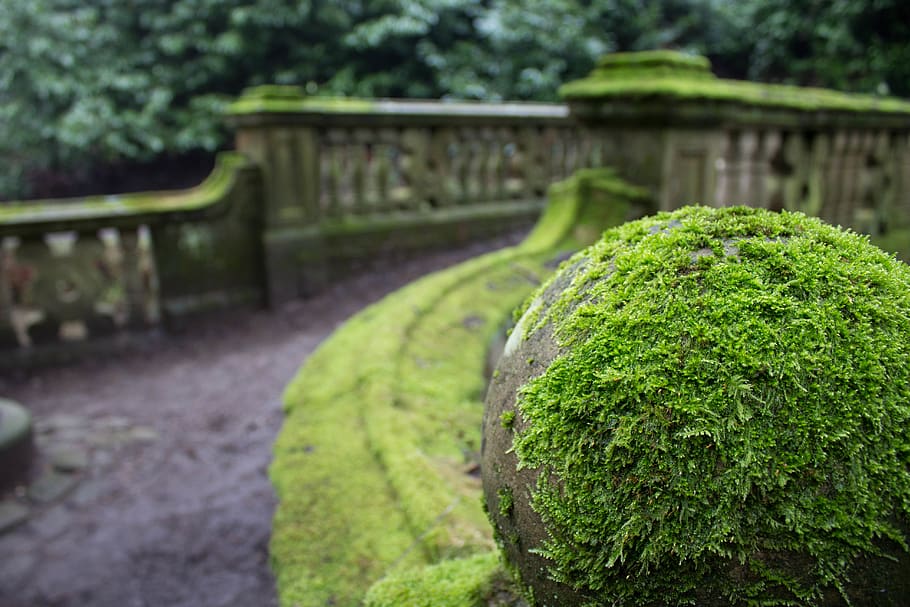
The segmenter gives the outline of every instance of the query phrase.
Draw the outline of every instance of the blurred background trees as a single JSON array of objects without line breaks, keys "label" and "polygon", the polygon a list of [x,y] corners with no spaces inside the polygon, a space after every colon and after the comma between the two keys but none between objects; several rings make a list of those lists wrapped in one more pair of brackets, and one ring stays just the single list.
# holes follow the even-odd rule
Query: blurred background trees
[{"label": "blurred background trees", "polygon": [[904,0],[497,0],[91,0],[0,0],[0,199],[157,186],[154,182],[123,179],[138,174],[161,175],[163,186],[179,187],[206,174],[212,153],[228,143],[220,110],[246,86],[265,83],[300,84],[319,94],[437,98],[555,100],[559,84],[586,74],[600,55],[614,51],[673,48],[706,54],[721,76],[822,86],[869,93],[910,96],[910,4]]}]

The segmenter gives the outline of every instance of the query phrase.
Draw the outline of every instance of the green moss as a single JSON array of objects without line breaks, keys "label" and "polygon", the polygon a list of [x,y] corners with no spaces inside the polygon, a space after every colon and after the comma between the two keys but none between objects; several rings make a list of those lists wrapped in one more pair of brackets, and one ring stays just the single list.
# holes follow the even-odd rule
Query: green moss
[{"label": "green moss", "polygon": [[70,220],[94,220],[129,215],[142,215],[197,211],[216,205],[224,200],[234,185],[238,170],[248,165],[248,161],[239,153],[220,153],[215,168],[201,185],[187,190],[167,192],[144,192],[118,195],[96,196],[77,199],[55,200],[37,200],[0,204],[0,224],[20,224],[50,222]]},{"label": "green moss", "polygon": [[710,63],[706,58],[696,55],[688,55],[671,51],[645,51],[647,52],[619,53],[607,55],[600,59],[590,77],[602,80],[625,80],[650,79],[662,77],[683,78],[690,80],[711,80],[716,78],[711,71]]},{"label": "green moss", "polygon": [[678,61],[660,61],[646,56],[636,63],[631,54],[613,62],[606,56],[589,77],[565,84],[560,90],[560,95],[568,101],[621,99],[625,100],[656,99],[704,101],[717,101],[761,107],[816,112],[823,111],[910,114],[910,102],[899,99],[845,93],[824,89],[718,79],[705,71],[707,60],[702,61],[684,56],[677,57]]},{"label": "green moss", "polygon": [[613,53],[605,55],[598,60],[597,67],[605,70],[629,68],[645,69],[658,68],[669,68],[681,71],[701,72],[710,74],[711,66],[709,59],[699,55],[687,54],[670,50],[652,50],[637,52]]},{"label": "green moss", "polygon": [[365,599],[365,607],[486,607],[489,603],[483,600],[491,587],[502,574],[497,552],[487,552],[464,559],[450,560],[434,566],[407,571],[382,580],[371,588]]},{"label": "green moss", "polygon": [[500,417],[500,423],[503,428],[508,429],[512,429],[516,415],[514,411],[507,411],[502,413]]},{"label": "green moss", "polygon": [[583,252],[572,283],[540,317],[539,326],[550,326],[563,354],[520,391],[519,408],[526,425],[513,444],[522,466],[542,470],[532,503],[551,533],[544,553],[553,563],[553,576],[602,604],[647,605],[700,603],[704,597],[721,597],[730,604],[815,604],[825,592],[846,591],[851,573],[889,544],[906,558],[910,483],[910,267],[870,245],[867,239],[795,213],[772,213],[755,209],[693,207],[626,224]]},{"label": "green moss", "polygon": [[[509,279],[521,268],[534,263],[532,250],[506,249],[425,278],[373,305],[346,323],[309,360],[286,394],[287,418],[276,446],[272,477],[280,498],[271,548],[282,605],[320,606],[330,599],[338,605],[355,605],[371,582],[399,568],[492,548],[493,544],[487,522],[478,504],[479,480],[466,473],[471,453],[479,448],[480,396],[483,389],[483,363],[486,345],[508,311],[533,287],[528,282]],[[467,327],[461,321],[467,309],[484,324]]]},{"label": "green moss", "polygon": [[652,209],[653,201],[647,190],[632,185],[619,178],[610,168],[580,169],[572,177],[552,185],[548,192],[550,202],[545,209],[540,221],[528,237],[529,246],[538,246],[542,243],[558,239],[557,249],[575,250],[596,241],[606,227],[618,225],[630,219],[640,217]]},{"label": "green moss", "polygon": [[526,277],[548,274],[543,262],[574,243],[573,221],[583,206],[576,196],[555,197],[532,235],[519,246],[482,256],[415,282],[362,311],[343,325],[310,357],[285,394],[286,420],[275,446],[271,476],[279,497],[270,549],[282,606],[357,605],[373,581],[410,567],[490,550],[494,545],[487,519],[480,506],[480,482],[471,471],[480,447],[484,363],[488,345],[510,311],[535,287]]},{"label": "green moss", "polygon": [[507,487],[498,490],[497,495],[499,504],[498,508],[500,516],[505,517],[511,516],[513,510],[514,502],[512,491]]},{"label": "green moss", "polygon": [[306,97],[303,87],[294,85],[277,85],[271,84],[245,88],[241,96],[242,98],[251,99],[274,100],[301,100]]},{"label": "green moss", "polygon": [[307,96],[300,87],[292,86],[265,85],[245,90],[239,99],[232,103],[227,110],[228,115],[238,115],[264,113],[367,113],[373,111],[375,103],[369,99],[335,97]]}]

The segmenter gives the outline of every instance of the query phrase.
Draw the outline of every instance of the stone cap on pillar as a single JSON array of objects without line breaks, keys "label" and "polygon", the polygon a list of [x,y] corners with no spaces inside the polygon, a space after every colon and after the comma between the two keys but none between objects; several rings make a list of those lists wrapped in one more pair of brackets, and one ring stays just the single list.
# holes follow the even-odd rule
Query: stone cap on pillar
[{"label": "stone cap on pillar", "polygon": [[560,94],[569,104],[573,115],[584,121],[629,123],[630,118],[656,125],[709,126],[759,124],[768,126],[894,128],[910,129],[910,101],[889,97],[846,93],[827,89],[752,82],[717,78],[712,72],[708,58],[674,51],[659,50],[607,55],[601,59],[588,77],[562,85]]}]

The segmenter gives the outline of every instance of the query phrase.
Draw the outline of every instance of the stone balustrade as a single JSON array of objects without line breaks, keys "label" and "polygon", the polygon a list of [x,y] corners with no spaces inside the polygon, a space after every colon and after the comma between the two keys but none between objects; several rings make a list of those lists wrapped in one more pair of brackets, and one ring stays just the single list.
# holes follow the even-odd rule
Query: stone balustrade
[{"label": "stone balustrade", "polygon": [[766,208],[799,210],[874,235],[890,236],[910,227],[910,102],[787,86],[721,80],[713,76],[706,59],[660,51],[606,56],[589,77],[563,86],[564,104],[501,103],[341,99],[307,96],[297,87],[267,86],[249,89],[230,107],[228,120],[236,131],[236,153],[223,155],[210,179],[193,190],[11,204],[0,207],[0,363],[31,360],[36,352],[93,343],[96,336],[123,338],[133,329],[180,321],[193,312],[242,304],[275,304],[317,292],[352,267],[377,257],[446,246],[531,224],[542,208],[549,185],[584,167],[612,166],[626,180],[651,190],[658,211],[696,202],[713,205],[747,204]]},{"label": "stone balustrade", "polygon": [[717,79],[710,71],[708,60],[665,51],[607,55],[588,78],[564,85],[561,91],[576,119],[590,128],[609,128],[611,147],[603,161],[618,168],[625,178],[650,188],[664,211],[695,202],[717,206],[741,204],[766,208],[796,210],[874,235],[910,226],[910,103],[899,100],[841,93],[835,91]]},{"label": "stone balustrade", "polygon": [[176,320],[189,313],[211,307],[261,301],[262,272],[258,194],[261,188],[260,174],[246,159],[235,153],[221,155],[211,176],[199,186],[186,191],[131,194],[56,201],[34,201],[0,206],[0,365],[29,364],[38,356],[63,357],[112,338],[123,341],[132,331],[157,327],[163,317]]},{"label": "stone balustrade", "polygon": [[269,277],[269,301],[279,302],[318,290],[352,260],[391,250],[397,251],[449,244],[469,237],[506,229],[518,222],[530,224],[542,208],[548,186],[579,168],[601,164],[591,133],[572,122],[564,105],[517,103],[497,104],[312,98],[295,87],[266,86],[249,90],[230,109],[230,120],[237,131],[236,148],[262,166],[266,186],[265,246]]}]

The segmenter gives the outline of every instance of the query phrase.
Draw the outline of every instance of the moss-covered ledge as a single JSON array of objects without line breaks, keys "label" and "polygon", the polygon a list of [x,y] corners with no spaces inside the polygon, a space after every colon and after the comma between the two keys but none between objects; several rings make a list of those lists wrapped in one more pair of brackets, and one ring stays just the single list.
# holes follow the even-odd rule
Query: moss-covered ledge
[{"label": "moss-covered ledge", "polygon": [[264,85],[245,89],[239,98],[227,108],[228,121],[237,127],[254,124],[340,126],[344,127],[382,124],[399,125],[403,123],[410,125],[437,124],[441,121],[448,125],[461,123],[497,125],[515,123],[520,124],[532,118],[537,124],[564,123],[568,117],[568,110],[564,104],[524,102],[504,102],[500,103],[399,99],[374,99],[309,95],[299,86]]},{"label": "moss-covered ledge", "polygon": [[83,231],[105,227],[136,226],[141,224],[156,225],[168,222],[218,218],[228,213],[232,202],[230,195],[243,172],[252,172],[256,170],[243,155],[235,152],[224,152],[218,155],[212,173],[198,186],[184,190],[130,193],[126,194],[93,196],[81,198],[36,200],[8,203],[0,206],[0,236],[9,235],[19,236],[65,230]]},{"label": "moss-covered ledge", "polygon": [[[520,245],[480,257],[414,282],[348,320],[310,358],[285,393],[286,420],[275,446],[270,473],[280,501],[275,518],[270,552],[282,606],[359,605],[371,584],[387,576],[386,591],[397,593],[397,573],[413,580],[415,569],[437,562],[435,572],[453,583],[437,585],[453,596],[475,596],[495,575],[492,534],[480,504],[480,482],[477,468],[487,347],[514,307],[552,270],[551,260],[590,241],[596,220],[612,226],[647,210],[644,192],[623,186],[609,171],[587,172],[553,188],[550,204],[533,233]],[[423,599],[396,599],[396,605],[447,604]],[[599,197],[578,197],[581,192],[598,192]]]},{"label": "moss-covered ledge", "polygon": [[574,115],[590,119],[625,121],[631,117],[655,121],[681,123],[702,122],[713,125],[725,123],[755,123],[770,126],[844,126],[890,128],[895,127],[910,128],[910,102],[901,99],[846,93],[825,89],[721,79],[711,74],[709,61],[703,57],[668,51],[649,51],[636,53],[618,53],[603,57],[588,77],[564,84],[559,93],[570,105]]}]

